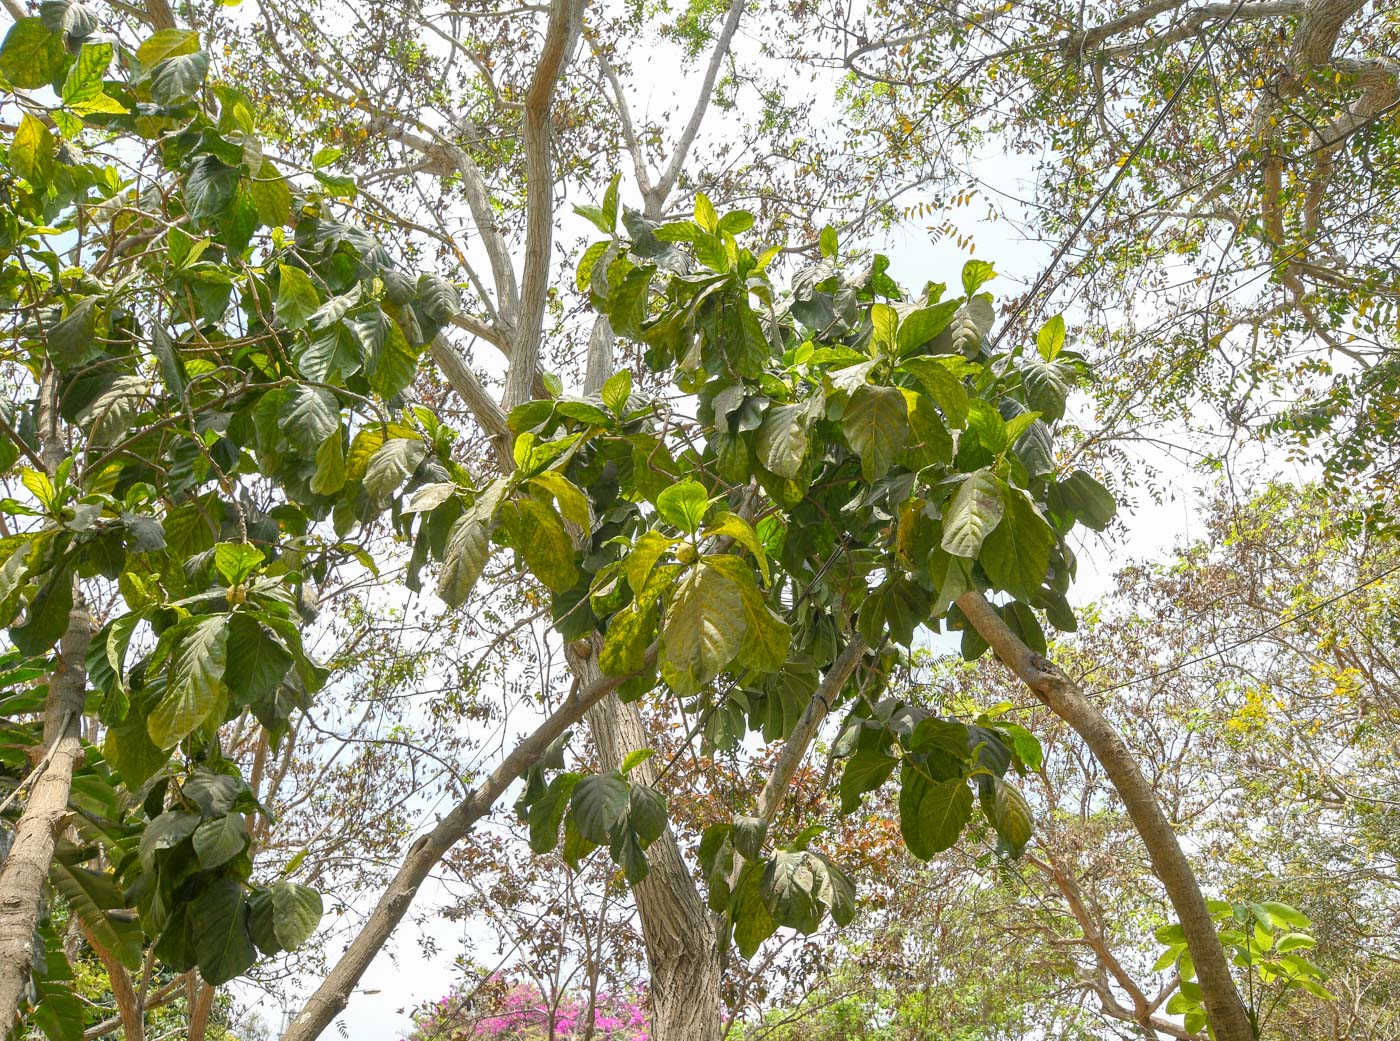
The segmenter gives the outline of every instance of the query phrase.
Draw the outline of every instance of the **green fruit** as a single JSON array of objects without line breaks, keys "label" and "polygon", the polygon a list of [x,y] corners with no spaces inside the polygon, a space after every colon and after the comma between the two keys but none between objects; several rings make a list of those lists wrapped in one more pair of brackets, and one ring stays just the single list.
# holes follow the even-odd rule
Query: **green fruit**
[{"label": "green fruit", "polygon": [[695,563],[698,558],[698,554],[694,546],[688,543],[683,543],[676,549],[675,554],[679,562],[683,564],[688,565]]}]

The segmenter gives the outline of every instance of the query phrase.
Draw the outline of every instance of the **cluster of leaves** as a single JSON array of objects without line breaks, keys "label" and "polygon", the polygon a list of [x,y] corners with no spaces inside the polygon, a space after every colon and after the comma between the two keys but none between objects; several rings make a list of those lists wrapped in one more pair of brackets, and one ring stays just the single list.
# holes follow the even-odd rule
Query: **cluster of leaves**
[{"label": "cluster of leaves", "polygon": [[[888,276],[885,257],[852,276],[838,263],[835,235],[823,236],[824,257],[782,296],[766,275],[775,250],[756,256],[735,239],[753,220],[742,211],[720,217],[701,195],[693,220],[655,226],[619,207],[615,180],[601,206],[583,212],[610,236],[584,253],[577,278],[617,331],[641,344],[648,367],[699,404],[694,421],[634,392],[629,375],[616,375],[595,398],[557,397],[523,404],[510,415],[516,470],[478,492],[439,483],[414,492],[421,557],[441,555],[440,594],[460,604],[499,542],[552,591],[556,626],[569,639],[597,636],[601,670],[624,679],[622,697],[638,697],[661,683],[699,717],[713,746],[731,747],[750,730],[776,741],[788,737],[852,628],[882,655],[912,648],[920,627],[966,629],[956,598],[974,589],[1010,594],[998,612],[1035,649],[1046,649],[1042,618],[1063,631],[1076,626],[1065,596],[1075,568],[1067,537],[1077,522],[1102,531],[1114,514],[1113,499],[1088,472],[1058,473],[1052,438],[1073,390],[1087,376],[1084,360],[1066,349],[1063,320],[1047,322],[1031,351],[989,352],[991,264],[969,262],[957,298],[935,283],[910,300]],[[1035,761],[1029,736],[955,721],[917,719],[908,708],[873,702],[886,670],[874,668],[836,694],[852,717],[846,789],[855,795],[880,785],[900,762],[904,832],[911,849],[925,857],[952,844],[970,817],[972,778],[1007,852],[1018,853],[1030,837],[1029,812],[1004,776],[1012,761]],[[570,859],[606,843],[634,880],[645,874],[642,852],[654,828],[652,800],[620,774],[587,779],[565,771],[546,784],[541,763],[520,806],[538,849],[553,847],[562,821]],[[765,859],[753,850],[738,886],[712,885],[712,902],[730,911],[746,952],[779,923],[810,930],[824,911],[845,919],[847,882],[831,864],[796,843]],[[727,876],[737,842],[713,838],[711,881]],[[973,659],[987,649],[975,633],[964,631],[963,652]]]},{"label": "cluster of leaves", "polygon": [[[398,468],[422,463],[440,432],[399,409],[424,346],[458,305],[452,285],[402,276],[372,235],[336,220],[325,185],[295,188],[263,153],[249,100],[235,90],[204,84],[208,61],[194,32],[162,29],[131,51],[98,36],[96,14],[83,3],[59,0],[13,25],[0,47],[0,69],[23,114],[1,159],[7,187],[0,195],[0,305],[8,314],[7,374],[18,394],[1,406],[0,472],[16,472],[28,496],[0,501],[9,534],[0,539],[0,618],[22,660],[4,679],[8,773],[22,774],[23,749],[40,741],[39,702],[23,680],[45,672],[80,590],[87,604],[115,602],[90,644],[90,705],[106,735],[75,781],[75,799],[91,785],[108,793],[104,805],[74,819],[88,852],[110,866],[74,909],[101,941],[111,914],[138,910],[140,927],[166,964],[220,983],[248,969],[257,957],[304,942],[320,917],[320,896],[288,881],[254,885],[245,815],[262,811],[220,748],[219,726],[248,711],[266,727],[274,745],[327,676],[303,646],[307,589],[362,550],[326,536],[327,517],[340,539],[387,507]],[[390,435],[403,430],[418,447],[408,452]],[[45,104],[27,91],[45,87],[57,100]]]},{"label": "cluster of leaves", "polygon": [[[1294,907],[1275,901],[1233,904],[1213,899],[1207,903],[1218,926],[1219,939],[1246,980],[1247,1011],[1256,1032],[1261,1031],[1268,1016],[1289,990],[1301,990],[1325,1000],[1336,1000],[1323,984],[1328,975],[1301,953],[1314,947],[1317,941],[1305,931],[1312,921]],[[1175,968],[1180,977],[1179,987],[1166,1004],[1166,1012],[1183,1016],[1186,1031],[1197,1032],[1207,1027],[1207,1013],[1181,925],[1173,923],[1156,931],[1156,939],[1166,947],[1153,971]]]},{"label": "cluster of leaves", "polygon": [[[516,805],[517,812],[528,822],[531,848],[537,853],[545,853],[558,846],[560,826],[564,825],[563,857],[575,870],[594,849],[606,845],[614,861],[620,865],[628,882],[635,885],[650,872],[644,851],[664,830],[666,819],[665,797],[650,785],[628,778],[634,768],[652,755],[651,750],[636,750],[626,756],[619,770],[601,774],[588,774],[563,770],[567,733],[527,772],[526,787]],[[561,770],[545,784],[544,770]]]}]

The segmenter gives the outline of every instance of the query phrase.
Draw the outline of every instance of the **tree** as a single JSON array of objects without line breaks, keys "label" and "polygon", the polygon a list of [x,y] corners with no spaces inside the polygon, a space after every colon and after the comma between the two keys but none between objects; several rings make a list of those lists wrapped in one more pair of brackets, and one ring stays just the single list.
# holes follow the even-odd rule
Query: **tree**
[{"label": "tree", "polygon": [[[701,100],[675,154],[655,179],[637,162],[644,211],[628,212],[615,178],[599,206],[580,210],[607,238],[581,252],[576,283],[606,320],[593,324],[584,396],[570,396],[540,369],[552,263],[555,115],[583,12],[562,2],[545,11],[537,46],[513,47],[515,83],[491,98],[518,118],[525,189],[520,283],[484,172],[510,171],[469,155],[443,130],[376,111],[369,124],[460,182],[484,243],[494,294],[462,259],[485,322],[464,309],[450,283],[397,277],[375,239],[325,218],[326,199],[357,197],[329,151],[310,156],[317,192],[285,232],[250,250],[261,193],[275,191],[248,98],[221,84],[195,100],[205,70],[189,35],[164,24],[154,39],[191,52],[136,56],[136,83],[66,94],[67,107],[115,97],[97,122],[130,133],[161,133],[170,107],[195,120],[203,135],[163,134],[161,156],[185,173],[165,223],[186,217],[236,273],[247,318],[232,318],[220,290],[190,290],[181,336],[228,350],[258,378],[216,399],[217,420],[152,403],[153,448],[187,440],[197,484],[154,485],[161,512],[207,486],[201,510],[226,516],[230,534],[209,528],[210,545],[180,545],[153,571],[161,586],[118,586],[127,607],[98,634],[100,687],[129,703],[103,726],[136,722],[137,737],[223,761],[217,724],[243,700],[274,741],[322,679],[297,642],[306,582],[354,560],[373,572],[376,556],[344,540],[376,522],[412,543],[407,586],[433,560],[441,598],[460,606],[503,544],[513,549],[524,599],[547,605],[577,681],[538,724],[409,853],[373,914],[287,1034],[313,1038],[330,1022],[430,871],[522,774],[532,843],[577,856],[603,845],[636,887],[653,969],[653,1019],[659,1037],[719,1031],[719,966],[731,940],[745,957],[781,925],[807,931],[854,913],[852,879],[804,833],[766,835],[818,728],[834,706],[850,709],[853,798],[900,772],[901,829],[913,852],[926,857],[954,843],[972,814],[972,787],[1009,854],[1026,844],[1031,819],[1007,772],[1022,759],[1014,731],[929,716],[879,695],[921,624],[961,628],[970,658],[993,647],[1107,765],[1180,915],[1218,1036],[1249,1037],[1203,896],[1153,793],[1122,740],[1067,677],[1045,660],[1040,616],[1070,628],[1068,535],[1077,523],[1100,529],[1112,518],[1113,499],[1087,471],[1059,472],[1051,433],[1088,369],[1054,319],[1029,343],[998,349],[987,263],[969,263],[958,299],[933,284],[908,301],[879,258],[859,272],[841,261],[834,232],[820,235],[821,260],[781,295],[765,273],[782,246],[756,256],[738,240],[755,219],[698,197],[692,219],[662,220],[742,7],[732,6],[711,56]],[[754,729],[783,744],[749,814],[708,829],[700,852],[715,928],[668,825],[659,769],[635,703],[644,697],[661,711],[681,710],[721,746]],[[142,812],[176,831],[144,868],[198,856],[197,827],[237,831],[249,803],[204,807],[177,778]],[[425,346],[491,441],[493,459],[461,456],[441,410],[405,401]],[[311,898],[283,881],[244,900],[238,879],[218,878],[242,948],[206,976],[245,969],[278,893],[307,909]],[[48,80],[71,78],[60,32],[79,43],[92,33],[72,4],[14,35],[13,68],[40,54]],[[508,359],[503,409],[439,330],[455,323],[500,346]],[[167,402],[189,397],[164,370],[200,384],[219,378],[150,335]],[[566,732],[589,712],[602,770],[567,769]],[[28,618],[46,616],[55,567],[25,558],[17,574],[42,580],[24,599]],[[106,650],[148,626],[152,658],[132,670]],[[174,965],[188,964],[188,908],[159,938]],[[613,330],[638,353],[638,378],[613,370]],[[53,465],[45,510],[61,524],[65,476]],[[667,388],[700,402],[694,419],[658,403]],[[374,22],[371,43],[406,47],[385,22]],[[266,652],[256,691],[234,681]],[[48,118],[71,136],[75,115],[62,106]],[[359,64],[336,57],[338,76],[353,79]],[[170,20],[162,4],[144,13],[156,25]],[[79,302],[80,322],[109,316]],[[31,350],[52,347],[40,324]]]},{"label": "tree", "polygon": [[[873,155],[872,178],[915,180],[921,170],[946,186],[926,206],[949,216],[979,190],[991,206],[1057,246],[1056,258],[1017,307],[1011,333],[1032,325],[1059,290],[1083,309],[1084,337],[1101,342],[1107,436],[1172,419],[1190,426],[1209,445],[1226,425],[1245,443],[1263,433],[1279,436],[1324,463],[1341,480],[1363,473],[1382,486],[1393,460],[1395,317],[1392,162],[1400,89],[1394,57],[1397,25],[1383,7],[1356,0],[1309,0],[1297,3],[995,4],[828,6],[815,19],[823,37],[814,42],[804,19],[791,44],[810,60],[848,73],[852,136],[881,134],[888,146]],[[1025,154],[1035,170],[1033,198],[1008,203],[982,186],[974,157],[988,140]],[[1229,459],[1230,445],[1205,451]]]},{"label": "tree", "polygon": [[[1385,925],[1395,900],[1394,880],[1374,852],[1387,841],[1376,810],[1394,789],[1394,772],[1385,752],[1396,724],[1384,701],[1388,636],[1377,626],[1393,597],[1394,546],[1355,528],[1370,499],[1361,493],[1345,511],[1324,488],[1277,486],[1242,504],[1223,496],[1213,504],[1204,536],[1164,560],[1126,568],[1114,593],[1082,613],[1079,631],[1056,637],[1056,657],[1098,689],[1097,699],[1155,783],[1164,808],[1198,857],[1200,881],[1234,923],[1234,905],[1268,904],[1270,951],[1251,950],[1235,935],[1234,967],[1261,1038],[1383,1037],[1391,1027],[1394,943]],[[891,1022],[890,1036],[1031,1037],[1048,1028],[1072,1036],[1204,1037],[1198,1021],[1181,1023],[1173,917],[1149,863],[1132,847],[1132,829],[1087,748],[997,668],[976,669],[945,659],[925,662],[900,682],[931,711],[967,717],[986,710],[1017,721],[1044,738],[1045,755],[1025,789],[1039,825],[1022,860],[1002,865],[953,849],[927,867],[914,862],[887,837],[898,807],[877,798],[854,820],[829,819],[843,861],[873,860],[863,892],[867,912],[836,941],[841,953],[818,987],[781,999],[765,1020],[777,1037],[820,1034],[827,1024]],[[1272,968],[1273,952],[1300,954],[1326,976]],[[929,993],[909,986],[910,979],[938,981]]]},{"label": "tree", "polygon": [[[260,149],[247,99],[231,88],[204,92],[208,59],[194,33],[167,27],[129,49],[98,38],[95,15],[81,3],[58,3],[13,24],[0,48],[0,65],[22,114],[6,153],[4,300],[7,334],[4,467],[25,491],[6,500],[0,604],[14,649],[5,673],[12,803],[28,789],[0,877],[0,1019],[11,1023],[25,996],[37,924],[43,958],[35,1015],[55,1038],[81,1029],[63,949],[41,917],[47,885],[63,897],[86,941],[107,968],[125,1036],[138,1039],[154,961],[181,975],[197,966],[203,979],[191,1036],[202,1036],[216,985],[243,973],[259,955],[297,947],[317,928],[321,896],[286,876],[252,882],[249,843],[260,802],[223,747],[225,722],[260,726],[275,752],[292,716],[326,681],[301,642],[307,588],[357,550],[314,526],[329,519],[345,535],[386,506],[406,458],[376,451],[434,329],[440,285],[408,281],[369,234],[337,221],[325,193],[294,191]],[[52,84],[56,101],[44,104],[34,92]]]}]

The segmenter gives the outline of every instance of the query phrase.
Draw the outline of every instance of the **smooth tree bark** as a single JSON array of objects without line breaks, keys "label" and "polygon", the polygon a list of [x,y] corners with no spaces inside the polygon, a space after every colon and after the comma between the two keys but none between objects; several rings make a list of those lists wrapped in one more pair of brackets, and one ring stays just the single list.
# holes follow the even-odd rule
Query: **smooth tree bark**
[{"label": "smooth tree bark", "polygon": [[1142,839],[1152,865],[1183,928],[1216,1041],[1257,1041],[1246,1010],[1241,1000],[1198,881],[1172,827],[1161,808],[1151,785],[1124,740],[1078,685],[1048,659],[1036,654],[1012,631],[982,594],[975,591],[961,595],[956,601],[971,626],[1035,696],[1079,735],[1103,768],[1125,806],[1131,820]]}]

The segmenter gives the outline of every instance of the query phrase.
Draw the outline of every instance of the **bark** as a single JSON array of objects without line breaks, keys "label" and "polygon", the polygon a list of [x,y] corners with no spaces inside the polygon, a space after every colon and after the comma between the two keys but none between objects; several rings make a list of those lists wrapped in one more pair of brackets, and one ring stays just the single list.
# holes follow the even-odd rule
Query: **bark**
[{"label": "bark", "polygon": [[[452,846],[463,838],[524,770],[541,757],[551,742],[583,718],[587,710],[631,677],[603,677],[590,685],[580,684],[535,731],[521,741],[485,780],[430,831],[414,841],[399,869],[367,921],[283,1035],[283,1041],[314,1041],[348,1004],[350,994],[407,911],[423,881]],[[646,655],[647,668],[656,662],[657,647],[653,643]]]},{"label": "bark", "polygon": [[1084,740],[1117,791],[1143,841],[1153,867],[1183,927],[1216,1041],[1255,1041],[1255,1035],[1236,987],[1199,884],[1170,824],[1157,801],[1150,781],[1145,777],[1124,740],[1079,687],[1052,662],[1034,653],[1013,633],[980,593],[971,591],[958,598],[957,604],[975,630],[1042,703],[1068,724]]},{"label": "bark", "polygon": [[214,986],[200,980],[194,984],[195,996],[191,1006],[189,1029],[186,1041],[204,1041],[213,1007],[216,990]]},{"label": "bark", "polygon": [[817,689],[781,753],[758,799],[757,815],[771,824],[777,812],[807,749],[830,710],[831,705],[855,670],[869,646],[859,634],[853,634],[841,654],[835,661]]},{"label": "bark", "polygon": [[[668,826],[646,851],[650,874],[633,889],[651,973],[649,999],[651,1015],[650,1036],[656,1041],[718,1041],[722,1037],[719,950],[714,926],[683,858],[673,831]],[[637,705],[623,703],[611,693],[588,712],[588,722],[604,768],[617,769],[628,752],[651,746]],[[602,678],[595,661],[602,640],[594,638],[585,657],[570,651],[571,663],[582,684],[592,684]],[[659,778],[652,759],[635,766],[629,775],[634,782],[654,785]]]},{"label": "bark", "polygon": [[554,206],[551,121],[553,101],[560,80],[572,55],[581,28],[584,0],[551,0],[548,29],[540,58],[525,99],[523,138],[528,192],[526,202],[526,239],[519,312],[514,331],[513,350],[505,387],[504,404],[506,412],[531,398],[537,365],[550,272]]},{"label": "bark", "polygon": [[32,970],[33,938],[39,917],[40,903],[56,842],[69,820],[68,802],[73,774],[83,757],[80,734],[86,687],[85,659],[91,634],[89,615],[80,598],[76,598],[67,629],[61,638],[57,667],[51,679],[44,715],[44,754],[26,806],[15,827],[12,846],[0,870],[0,1025],[15,1023]]},{"label": "bark", "polygon": [[101,961],[109,979],[118,1014],[117,1018],[121,1027],[124,1041],[144,1041],[144,1021],[140,1001],[132,984],[131,975],[116,955],[101,944],[87,927],[80,922],[82,933],[88,944]]}]

